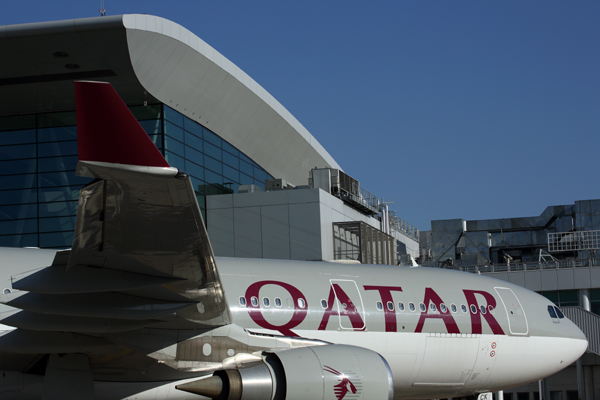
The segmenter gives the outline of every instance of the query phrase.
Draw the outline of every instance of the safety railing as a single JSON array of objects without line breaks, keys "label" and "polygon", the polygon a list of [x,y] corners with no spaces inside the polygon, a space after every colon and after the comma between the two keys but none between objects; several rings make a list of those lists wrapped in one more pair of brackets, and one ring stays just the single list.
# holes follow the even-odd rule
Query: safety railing
[{"label": "safety railing", "polygon": [[588,346],[587,350],[597,355],[600,355],[600,316],[576,306],[564,306],[560,308],[564,315],[581,329],[585,335],[588,341]]},{"label": "safety railing", "polygon": [[469,272],[478,273],[510,272],[519,271],[547,270],[585,267],[600,266],[600,259],[571,259],[569,260],[562,260],[542,262],[528,262],[520,263],[500,264],[478,265],[460,265],[460,260],[455,261],[455,265],[450,266],[446,265],[439,265],[440,268],[451,269]]}]

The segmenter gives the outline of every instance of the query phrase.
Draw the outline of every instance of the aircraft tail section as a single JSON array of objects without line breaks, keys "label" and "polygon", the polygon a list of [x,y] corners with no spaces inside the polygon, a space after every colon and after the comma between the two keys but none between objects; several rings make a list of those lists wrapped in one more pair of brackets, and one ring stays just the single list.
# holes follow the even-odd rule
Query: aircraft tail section
[{"label": "aircraft tail section", "polygon": [[75,85],[75,91],[77,115],[78,147],[80,161],[91,161],[152,167],[170,167],[167,162],[114,89],[109,83],[84,81],[77,81]]}]

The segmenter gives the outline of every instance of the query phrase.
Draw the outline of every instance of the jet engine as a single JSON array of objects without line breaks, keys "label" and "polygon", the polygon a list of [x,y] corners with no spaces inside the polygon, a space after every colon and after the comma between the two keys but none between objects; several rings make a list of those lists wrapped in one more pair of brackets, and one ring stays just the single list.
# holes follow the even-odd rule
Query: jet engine
[{"label": "jet engine", "polygon": [[176,386],[177,389],[186,391],[218,400],[303,400],[308,399],[341,400],[345,399],[391,400],[393,396],[393,380],[390,368],[386,360],[377,353],[364,348],[345,345],[324,345],[284,350],[267,351],[263,353],[263,363],[247,368],[216,371],[212,376]]}]

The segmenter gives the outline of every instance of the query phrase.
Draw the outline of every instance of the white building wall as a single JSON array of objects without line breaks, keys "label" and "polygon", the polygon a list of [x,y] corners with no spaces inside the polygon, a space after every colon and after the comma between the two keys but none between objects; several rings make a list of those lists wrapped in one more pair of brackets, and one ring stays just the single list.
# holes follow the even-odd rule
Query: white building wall
[{"label": "white building wall", "polygon": [[[320,189],[298,189],[266,192],[244,193],[207,196],[207,224],[209,236],[216,256],[304,260],[323,260],[328,261],[334,259],[333,233],[333,222],[361,221],[379,230],[380,226],[379,220],[367,216],[348,206],[341,200]],[[418,253],[418,243],[398,233],[407,244],[407,250],[413,250],[415,257]]]}]

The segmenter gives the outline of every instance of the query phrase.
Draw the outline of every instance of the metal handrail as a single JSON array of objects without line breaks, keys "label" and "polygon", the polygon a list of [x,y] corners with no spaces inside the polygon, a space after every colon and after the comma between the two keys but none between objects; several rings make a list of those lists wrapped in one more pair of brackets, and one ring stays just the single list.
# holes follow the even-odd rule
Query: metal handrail
[{"label": "metal handrail", "polygon": [[580,307],[576,306],[564,306],[559,307],[565,316],[579,327],[585,335],[588,341],[588,346],[587,351],[591,352],[597,355],[600,355],[600,316],[599,316]]},{"label": "metal handrail", "polygon": [[[540,261],[521,263],[499,264],[473,265],[456,265],[450,266],[444,265],[440,265],[441,268],[458,270],[477,273],[511,272],[520,271],[549,270],[555,269],[574,268],[600,266],[600,259],[568,259],[570,260]],[[454,264],[459,264],[461,260],[457,260]]]}]

